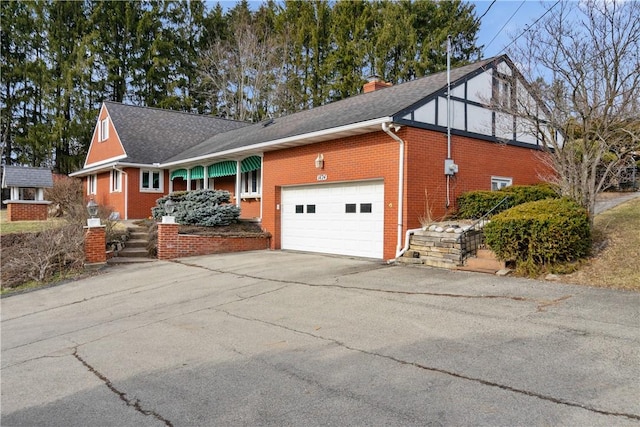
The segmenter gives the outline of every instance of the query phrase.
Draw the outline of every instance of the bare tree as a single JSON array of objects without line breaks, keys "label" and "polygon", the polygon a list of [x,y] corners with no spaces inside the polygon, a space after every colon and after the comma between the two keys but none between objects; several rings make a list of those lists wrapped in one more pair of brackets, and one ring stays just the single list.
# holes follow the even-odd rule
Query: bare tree
[{"label": "bare tree", "polygon": [[[533,97],[523,96],[524,90],[513,94],[511,103],[522,123],[520,131],[532,132],[541,137],[549,153],[547,158],[555,173],[549,180],[557,184],[562,194],[575,200],[589,211],[592,222],[597,194],[609,186],[612,178],[640,147],[640,2],[608,0],[586,0],[579,2],[559,2],[556,7],[528,29],[509,51],[509,55],[519,66],[530,83]],[[540,101],[546,108],[540,110]]]},{"label": "bare tree", "polygon": [[198,68],[203,82],[203,90],[207,95],[213,111],[225,117],[246,121],[259,121],[273,115],[277,104],[278,87],[282,82],[284,77],[283,46],[277,38],[259,26],[244,21],[234,25],[234,36],[226,40],[216,39],[201,57]]}]

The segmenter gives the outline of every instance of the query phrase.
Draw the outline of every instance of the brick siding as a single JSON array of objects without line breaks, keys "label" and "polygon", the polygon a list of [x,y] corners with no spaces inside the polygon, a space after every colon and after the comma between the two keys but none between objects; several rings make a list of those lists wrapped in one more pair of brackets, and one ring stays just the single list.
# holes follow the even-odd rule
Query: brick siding
[{"label": "brick siding", "polygon": [[45,221],[48,217],[48,208],[51,202],[44,202],[30,201],[28,202],[22,201],[14,203],[10,201],[7,201],[7,221]]},{"label": "brick siding", "polygon": [[85,253],[85,263],[87,264],[106,263],[106,237],[105,226],[101,226],[99,227],[85,227],[86,232],[85,233],[84,249]]}]

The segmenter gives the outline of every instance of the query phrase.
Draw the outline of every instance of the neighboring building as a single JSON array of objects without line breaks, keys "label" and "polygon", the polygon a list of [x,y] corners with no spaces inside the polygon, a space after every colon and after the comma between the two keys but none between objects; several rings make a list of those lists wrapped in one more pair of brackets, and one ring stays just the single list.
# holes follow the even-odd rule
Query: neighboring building
[{"label": "neighboring building", "polygon": [[9,189],[9,199],[3,201],[7,206],[8,211],[7,216],[8,221],[17,221],[46,220],[47,216],[49,201],[44,200],[44,189],[53,187],[53,177],[51,169],[17,166],[4,165],[2,175],[2,189]]},{"label": "neighboring building", "polygon": [[[443,72],[394,86],[375,80],[365,84],[363,94],[309,110],[251,125],[220,119],[110,103],[104,103],[84,168],[71,176],[85,177],[87,194],[101,204],[108,204],[127,218],[147,218],[156,199],[170,191],[203,188],[228,189],[242,210],[242,218],[258,218],[264,229],[272,233],[271,247],[377,258],[394,258],[407,229],[418,228],[430,205],[432,217],[441,217],[455,208],[455,198],[465,191],[539,182],[540,173],[548,173],[541,159],[541,135],[529,134],[520,118],[490,109],[490,103],[508,104],[528,93],[526,83],[505,55],[451,70],[450,108],[447,109],[447,73]],[[447,136],[447,110],[450,111],[450,142]]]}]

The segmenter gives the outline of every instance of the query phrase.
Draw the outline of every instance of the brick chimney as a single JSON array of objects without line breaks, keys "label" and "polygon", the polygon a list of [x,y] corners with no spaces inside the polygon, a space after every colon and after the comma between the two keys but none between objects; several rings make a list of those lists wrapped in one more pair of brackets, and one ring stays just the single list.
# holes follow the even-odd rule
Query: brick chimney
[{"label": "brick chimney", "polygon": [[367,93],[382,89],[393,85],[383,81],[378,75],[373,75],[367,78],[367,83],[364,84],[363,89],[363,93]]}]

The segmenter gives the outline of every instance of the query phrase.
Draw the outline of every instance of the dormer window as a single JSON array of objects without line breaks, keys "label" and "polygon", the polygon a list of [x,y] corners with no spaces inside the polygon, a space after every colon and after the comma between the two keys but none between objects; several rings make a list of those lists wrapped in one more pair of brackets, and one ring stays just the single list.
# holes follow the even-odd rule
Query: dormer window
[{"label": "dormer window", "polygon": [[103,142],[109,138],[109,118],[107,117],[99,122],[98,136],[99,142]]}]

